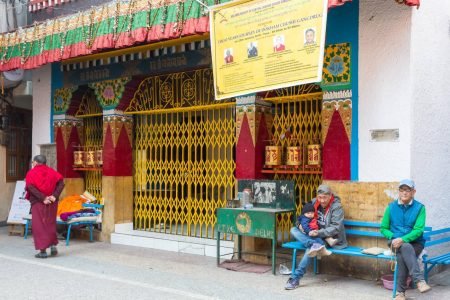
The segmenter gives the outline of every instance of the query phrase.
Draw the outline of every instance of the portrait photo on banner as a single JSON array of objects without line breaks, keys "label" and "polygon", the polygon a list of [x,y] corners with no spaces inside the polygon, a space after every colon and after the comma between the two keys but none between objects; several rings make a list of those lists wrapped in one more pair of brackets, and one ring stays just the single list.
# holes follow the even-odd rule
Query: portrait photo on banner
[{"label": "portrait photo on banner", "polygon": [[258,55],[258,42],[256,41],[251,41],[247,46],[247,52],[248,58],[257,57]]},{"label": "portrait photo on banner", "polygon": [[280,52],[285,50],[285,39],[284,35],[278,35],[273,38],[273,46],[274,52]]},{"label": "portrait photo on banner", "polygon": [[224,54],[224,58],[225,64],[228,64],[233,62],[234,61],[233,52],[233,48],[227,48],[226,50],[225,48]]},{"label": "portrait photo on banner", "polygon": [[304,45],[306,46],[311,45],[315,45],[316,43],[316,32],[315,28],[307,28],[304,33]]}]

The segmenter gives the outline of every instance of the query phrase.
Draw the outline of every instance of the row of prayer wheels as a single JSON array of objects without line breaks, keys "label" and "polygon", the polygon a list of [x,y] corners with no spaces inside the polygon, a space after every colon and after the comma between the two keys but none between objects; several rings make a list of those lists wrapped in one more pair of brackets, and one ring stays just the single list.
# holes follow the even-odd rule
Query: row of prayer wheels
[{"label": "row of prayer wheels", "polygon": [[78,150],[80,151],[74,151],[74,167],[93,167],[102,166],[103,164],[103,151],[101,150],[92,150],[82,151]]},{"label": "row of prayer wheels", "polygon": [[[301,166],[302,162],[303,146],[290,146],[286,147],[283,164],[283,148],[280,146],[266,146],[265,161],[265,166],[276,166],[280,165],[297,166]],[[312,166],[321,166],[321,144],[313,144],[307,146],[307,165]]]}]

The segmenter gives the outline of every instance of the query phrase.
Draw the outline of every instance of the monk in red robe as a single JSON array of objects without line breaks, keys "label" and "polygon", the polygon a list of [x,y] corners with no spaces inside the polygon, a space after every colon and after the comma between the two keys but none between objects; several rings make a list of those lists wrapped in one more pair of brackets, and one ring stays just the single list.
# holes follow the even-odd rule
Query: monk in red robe
[{"label": "monk in red robe", "polygon": [[26,198],[31,202],[33,237],[36,250],[41,250],[34,256],[37,258],[47,258],[47,254],[46,249],[50,247],[50,255],[55,256],[58,252],[56,246],[58,242],[57,238],[56,223],[56,216],[58,205],[58,199],[64,187],[63,176],[59,173],[46,165],[46,157],[43,155],[38,155],[33,158],[32,165],[32,169],[26,174]]}]

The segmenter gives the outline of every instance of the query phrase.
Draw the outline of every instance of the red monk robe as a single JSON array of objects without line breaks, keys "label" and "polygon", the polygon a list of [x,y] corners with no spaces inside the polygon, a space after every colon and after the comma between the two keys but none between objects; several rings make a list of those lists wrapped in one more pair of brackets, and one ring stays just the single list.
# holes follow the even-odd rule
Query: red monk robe
[{"label": "red monk robe", "polygon": [[[61,174],[44,164],[40,164],[33,160],[34,167],[26,174],[26,198],[31,202],[33,237],[36,251],[37,250],[45,251],[49,246],[55,246],[58,242],[56,228],[56,216],[58,205],[58,199],[64,187],[63,177]],[[53,202],[46,200],[48,196],[53,196],[56,200]],[[45,204],[44,202],[50,202],[49,204]]]}]

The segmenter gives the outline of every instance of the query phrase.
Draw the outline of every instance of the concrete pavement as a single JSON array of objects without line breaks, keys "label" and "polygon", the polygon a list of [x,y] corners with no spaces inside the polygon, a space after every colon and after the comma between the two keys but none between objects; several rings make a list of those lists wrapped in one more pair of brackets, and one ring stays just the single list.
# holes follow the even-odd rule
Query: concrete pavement
[{"label": "concrete pavement", "polygon": [[[134,247],[97,242],[93,243],[74,239],[68,247],[62,243],[58,246],[60,254],[56,257],[44,259],[36,259],[32,238],[26,240],[17,236],[8,236],[7,227],[0,227],[0,299],[159,299],[313,299],[390,299],[391,292],[383,288],[380,283],[343,277],[323,275],[316,276],[309,274],[302,280],[300,288],[292,291],[283,290],[288,276],[274,276],[269,272],[262,274],[235,272],[216,267],[216,262],[214,258]],[[414,290],[407,293],[410,299],[450,299],[450,286],[442,286],[448,283],[448,274],[441,273],[431,280],[433,291],[422,295]]]}]

